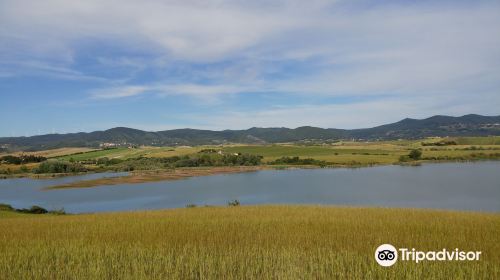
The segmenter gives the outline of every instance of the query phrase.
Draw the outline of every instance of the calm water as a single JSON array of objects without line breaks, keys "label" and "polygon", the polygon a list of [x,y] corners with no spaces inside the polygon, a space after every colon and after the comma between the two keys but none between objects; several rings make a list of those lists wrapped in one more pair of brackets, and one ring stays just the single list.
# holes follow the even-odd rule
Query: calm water
[{"label": "calm water", "polygon": [[477,163],[451,163],[429,164],[418,167],[386,166],[355,169],[320,169],[269,171],[190,178],[185,180],[98,187],[94,188],[41,191],[43,187],[84,179],[121,175],[124,174],[99,174],[43,180],[25,179],[14,179],[0,180],[0,203],[8,203],[17,208],[28,207],[35,204],[50,209],[64,208],[70,213],[183,207],[187,204],[208,205],[221,205],[232,199],[237,199],[243,204],[315,204],[434,208],[500,212],[500,162],[479,162]]}]

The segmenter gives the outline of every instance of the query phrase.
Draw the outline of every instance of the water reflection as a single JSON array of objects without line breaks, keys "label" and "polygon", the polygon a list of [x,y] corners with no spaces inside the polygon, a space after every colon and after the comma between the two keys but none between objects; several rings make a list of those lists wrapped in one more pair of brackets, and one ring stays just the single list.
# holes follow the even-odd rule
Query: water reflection
[{"label": "water reflection", "polygon": [[211,205],[220,205],[236,198],[243,204],[320,204],[431,208],[471,210],[500,212],[500,162],[479,162],[477,163],[452,163],[428,164],[418,167],[387,166],[353,169],[321,169],[262,171],[251,173],[232,174],[190,178],[184,180],[78,189],[68,189],[41,191],[44,187],[83,179],[91,179],[103,176],[116,176],[124,174],[95,174],[46,180],[22,179],[14,179],[0,180],[0,203],[8,203],[18,208],[27,207],[36,204],[49,209],[64,208],[71,213],[184,207],[186,204]]}]

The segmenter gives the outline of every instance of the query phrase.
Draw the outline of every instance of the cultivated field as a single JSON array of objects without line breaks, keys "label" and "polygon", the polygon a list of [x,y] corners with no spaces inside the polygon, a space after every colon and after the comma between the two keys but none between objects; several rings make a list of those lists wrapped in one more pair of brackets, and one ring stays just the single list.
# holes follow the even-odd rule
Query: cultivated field
[{"label": "cultivated field", "polygon": [[420,148],[424,152],[423,156],[462,156],[477,152],[477,150],[463,150],[474,146],[480,149],[486,149],[485,153],[500,152],[500,137],[462,137],[451,139],[458,144],[444,147],[422,146],[422,142],[438,142],[445,138],[434,138],[419,140],[386,141],[374,142],[340,142],[330,145],[324,145],[308,146],[288,144],[264,145],[241,145],[236,144],[223,146],[171,147],[144,147],[131,149],[122,148],[94,151],[76,154],[69,153],[58,158],[64,160],[68,160],[72,158],[77,161],[101,158],[103,157],[125,159],[137,157],[166,157],[187,155],[196,153],[203,149],[212,149],[221,150],[226,153],[246,153],[264,156],[264,161],[271,161],[284,156],[298,156],[302,158],[313,158],[339,164],[348,164],[354,161],[363,164],[384,164],[397,162],[400,155],[407,155],[410,149]]},{"label": "cultivated field", "polygon": [[120,159],[124,159],[141,157],[164,157],[177,156],[195,153],[206,147],[205,146],[193,147],[153,147],[145,146],[147,147],[133,148],[120,148],[101,150],[94,151],[85,153],[73,154],[67,154],[63,156],[57,158],[63,160],[68,160],[72,159],[76,161],[88,160],[101,158],[106,157],[111,159],[115,158]]},{"label": "cultivated field", "polygon": [[[297,279],[498,279],[500,275],[500,214],[489,214],[401,209],[374,209],[303,206],[270,206],[244,207],[204,207],[159,211],[59,216],[0,213],[0,279]],[[382,243],[390,243],[396,246],[428,250],[482,250],[482,259],[476,262],[422,262],[418,264],[400,261],[390,268],[381,267],[374,261],[374,249]]]},{"label": "cultivated field", "polygon": [[[60,148],[58,149],[54,149],[42,151],[32,152],[22,152],[8,153],[9,155],[13,155],[17,156],[23,154],[28,154],[46,157],[49,158],[57,157],[66,155],[70,154],[83,153],[93,151],[98,149],[86,148]],[[0,153],[0,156],[7,155],[7,153]]]},{"label": "cultivated field", "polygon": [[[362,166],[398,163],[401,156],[407,155],[413,149],[419,149],[423,152],[421,160],[434,161],[458,161],[462,160],[495,159],[500,158],[500,137],[460,137],[458,138],[432,138],[417,140],[383,141],[367,142],[355,142],[345,141],[332,144],[314,145],[277,144],[271,145],[249,145],[237,144],[213,146],[149,147],[104,149],[106,150],[94,150],[86,148],[67,148],[37,152],[33,154],[64,161],[83,162],[89,170],[96,170],[97,166],[84,162],[103,158],[124,160],[142,157],[151,158],[163,158],[176,156],[195,155],[203,149],[212,149],[227,154],[232,154],[236,153],[258,155],[263,156],[262,165],[283,157],[291,157],[310,158],[323,161],[332,166]],[[0,163],[0,174],[22,173],[20,165]],[[428,145],[438,142],[454,141],[454,145]],[[25,166],[28,171],[37,167],[38,163],[30,163]]]},{"label": "cultivated field", "polygon": [[400,155],[408,154],[407,149],[394,145],[365,145],[351,146],[332,145],[324,146],[305,146],[283,145],[251,146],[236,146],[224,148],[223,151],[231,153],[239,152],[240,153],[246,153],[264,156],[264,161],[271,161],[284,156],[292,157],[297,156],[303,158],[312,158],[338,164],[348,164],[354,162],[365,164],[379,164],[396,162]]}]

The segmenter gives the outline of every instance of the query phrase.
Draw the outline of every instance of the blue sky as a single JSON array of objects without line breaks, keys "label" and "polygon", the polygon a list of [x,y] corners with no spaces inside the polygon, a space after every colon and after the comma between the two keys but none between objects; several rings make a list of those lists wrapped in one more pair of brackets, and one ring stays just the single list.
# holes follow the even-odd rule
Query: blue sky
[{"label": "blue sky", "polygon": [[102,130],[118,126],[155,130],[189,127],[207,129],[245,129],[251,127],[296,127],[304,125],[341,128],[369,127],[399,120],[407,117],[422,118],[437,114],[458,115],[473,113],[498,116],[500,104],[500,3],[496,1],[228,1],[152,1],[112,1],[0,0],[0,136],[22,136],[50,133]]}]

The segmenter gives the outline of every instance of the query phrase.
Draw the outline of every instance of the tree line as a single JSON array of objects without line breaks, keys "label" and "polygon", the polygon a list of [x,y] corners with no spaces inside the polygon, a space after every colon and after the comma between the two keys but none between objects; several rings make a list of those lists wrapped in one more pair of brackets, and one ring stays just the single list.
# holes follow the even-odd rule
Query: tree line
[{"label": "tree line", "polygon": [[25,154],[18,156],[7,155],[0,158],[0,162],[9,164],[13,164],[17,165],[29,163],[35,163],[42,162],[47,160],[48,159],[42,156],[30,155],[23,155]]}]

